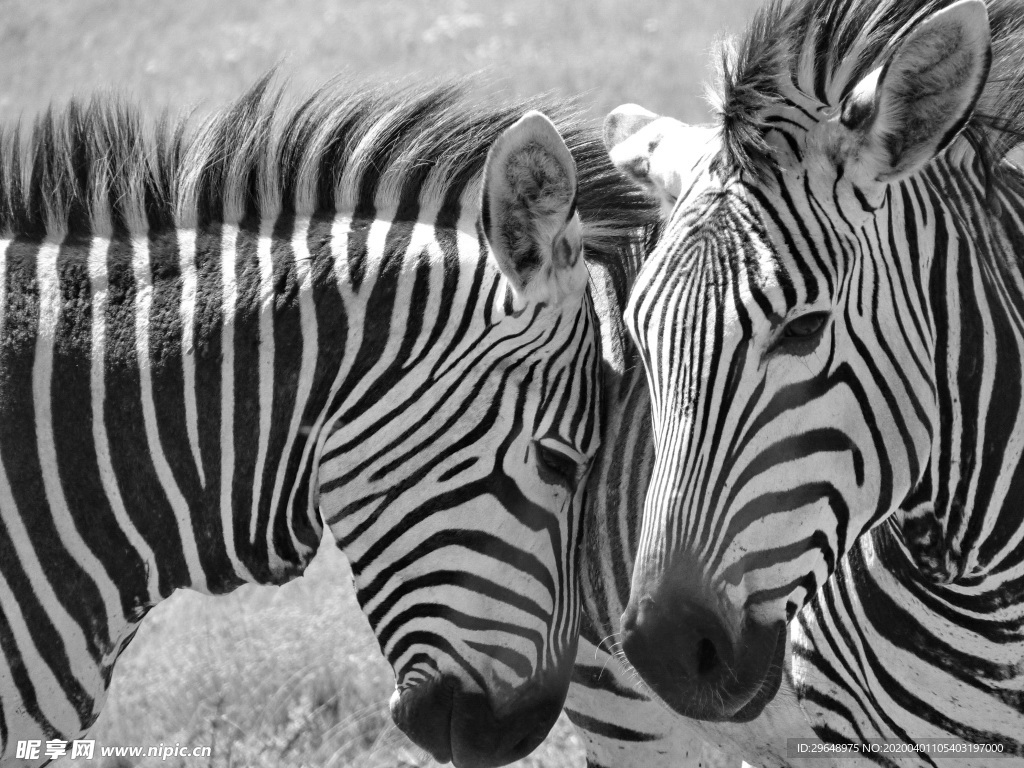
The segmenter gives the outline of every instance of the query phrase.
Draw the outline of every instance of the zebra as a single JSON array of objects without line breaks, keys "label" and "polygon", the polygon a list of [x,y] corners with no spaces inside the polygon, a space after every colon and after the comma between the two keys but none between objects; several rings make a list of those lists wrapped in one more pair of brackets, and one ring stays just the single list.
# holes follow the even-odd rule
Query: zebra
[{"label": "zebra", "polygon": [[583,484],[600,439],[599,349],[583,253],[613,252],[634,230],[618,201],[636,195],[609,162],[600,138],[562,104],[534,102],[479,105],[462,85],[347,89],[334,82],[293,106],[268,76],[227,109],[205,120],[148,120],[129,105],[102,96],[44,113],[27,133],[12,125],[0,135],[0,645],[0,763],[16,762],[19,742],[70,739],[88,730],[102,706],[114,664],[148,610],[178,587],[219,595],[247,582],[282,583],[301,574],[327,528],[351,562],[358,599],[397,678],[390,709],[398,726],[442,762],[494,766],[523,756],[541,741],[562,708],[578,632],[578,574]]},{"label": "zebra", "polygon": [[[876,737],[909,747],[942,738],[987,745],[1024,758],[1024,603],[1021,592],[1024,540],[1020,502],[1024,282],[1016,255],[1024,241],[1024,175],[1008,157],[1024,134],[1024,5],[998,0],[797,0],[767,4],[723,61],[716,127],[691,127],[628,104],[606,120],[606,137],[615,164],[658,199],[665,220],[658,244],[637,273],[624,317],[648,380],[654,453],[620,637],[623,657],[658,699],[709,732],[743,734],[796,701],[816,734],[828,743],[859,744]],[[961,765],[991,765],[991,754],[960,752]],[[861,754],[866,764],[898,765],[890,755]],[[934,752],[916,754],[920,765],[935,765]],[[788,763],[784,750],[767,761]]]},{"label": "zebra", "polygon": [[650,399],[643,365],[623,323],[623,313],[634,279],[660,235],[657,210],[641,200],[635,213],[647,218],[637,230],[635,246],[607,256],[595,254],[588,262],[601,329],[604,416],[602,443],[589,479],[585,499],[584,536],[586,552],[582,565],[583,618],[573,678],[565,709],[585,747],[588,768],[739,768],[743,757],[760,766],[779,752],[779,735],[806,739],[815,737],[791,696],[787,702],[774,701],[757,720],[733,728],[696,723],[666,708],[633,672],[612,639],[619,630],[619,617],[627,605],[645,495],[654,463]]},{"label": "zebra", "polygon": [[638,249],[615,257],[615,262],[590,260],[595,302],[601,322],[604,404],[602,445],[588,482],[584,531],[586,554],[581,568],[583,617],[573,678],[565,709],[586,749],[587,768],[680,768],[739,767],[738,759],[730,763],[712,747],[731,747],[714,743],[714,737],[691,726],[688,721],[661,705],[635,678],[610,641],[618,631],[618,619],[628,602],[630,578],[645,495],[654,459],[649,400],[645,375],[635,348],[626,333],[621,317],[630,287],[643,262],[644,252],[658,236],[654,220],[638,236]]}]

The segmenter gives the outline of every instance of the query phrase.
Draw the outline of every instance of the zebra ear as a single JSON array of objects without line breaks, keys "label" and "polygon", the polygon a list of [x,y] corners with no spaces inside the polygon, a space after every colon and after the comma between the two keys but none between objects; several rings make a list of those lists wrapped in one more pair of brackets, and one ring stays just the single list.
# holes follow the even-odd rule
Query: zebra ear
[{"label": "zebra ear", "polygon": [[575,162],[564,141],[551,121],[540,112],[530,111],[504,132],[490,149],[485,165],[481,198],[481,222],[486,237],[502,271],[519,297],[531,301],[559,302],[567,296],[583,294],[589,276],[582,258],[582,227],[577,211],[577,178]]},{"label": "zebra ear", "polygon": [[853,148],[846,164],[855,181],[883,183],[905,177],[921,169],[954,141],[970,119],[987,80],[991,60],[990,31],[986,6],[982,0],[961,0],[922,19],[905,34],[886,63],[865,77],[844,100],[839,117],[840,123],[854,134]]},{"label": "zebra ear", "polygon": [[614,165],[635,183],[662,204],[663,213],[667,215],[680,195],[683,184],[682,174],[693,164],[687,160],[695,144],[691,128],[673,118],[661,117],[635,104],[626,104],[611,112],[604,121],[603,134],[605,146]]}]

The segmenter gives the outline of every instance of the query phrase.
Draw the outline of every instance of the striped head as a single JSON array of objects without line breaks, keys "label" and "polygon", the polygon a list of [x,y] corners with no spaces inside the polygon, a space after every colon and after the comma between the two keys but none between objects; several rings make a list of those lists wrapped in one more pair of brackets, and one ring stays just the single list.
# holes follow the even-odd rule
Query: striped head
[{"label": "striped head", "polygon": [[969,148],[960,135],[973,118],[987,79],[991,55],[988,17],[983,2],[797,0],[788,6],[774,2],[761,12],[735,54],[726,55],[717,128],[692,128],[629,105],[611,113],[605,124],[606,144],[616,165],[662,202],[666,228],[633,287],[624,318],[647,368],[656,456],[622,636],[625,655],[655,692],[679,713],[703,719],[745,721],[757,716],[781,685],[787,623],[815,592],[858,538],[920,495],[939,430],[939,390],[935,351],[944,331],[930,295],[947,276],[928,277],[933,257],[957,235],[926,210],[948,192],[943,183]]},{"label": "striped head", "polygon": [[[438,760],[462,766],[500,765],[523,757],[542,741],[557,718],[567,691],[579,627],[578,565],[583,484],[600,439],[597,320],[588,289],[574,158],[550,119],[532,111],[498,136],[486,156],[481,183],[435,207],[423,202],[418,221],[404,230],[403,259],[419,265],[394,283],[395,300],[367,306],[366,334],[392,314],[391,325],[406,330],[383,350],[387,359],[367,360],[356,395],[337,410],[321,463],[320,511],[353,566],[358,598],[397,677],[390,708],[397,725]],[[380,212],[367,237],[371,245],[378,233],[385,261],[400,225]]]}]

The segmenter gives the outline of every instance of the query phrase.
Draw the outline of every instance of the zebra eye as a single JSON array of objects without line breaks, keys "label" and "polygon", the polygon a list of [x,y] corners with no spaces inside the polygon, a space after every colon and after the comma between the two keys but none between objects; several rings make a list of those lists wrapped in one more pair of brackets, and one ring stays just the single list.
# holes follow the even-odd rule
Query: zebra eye
[{"label": "zebra eye", "polygon": [[535,445],[538,464],[542,477],[549,482],[566,486],[570,490],[574,490],[578,484],[581,473],[579,463],[567,455],[538,441]]},{"label": "zebra eye", "polygon": [[809,345],[816,342],[826,326],[829,316],[828,312],[821,311],[802,314],[785,324],[772,347],[773,351],[780,348],[792,347],[794,352],[799,351],[800,345]]},{"label": "zebra eye", "polygon": [[800,316],[792,320],[785,325],[782,335],[784,338],[797,339],[805,339],[819,334],[824,327],[828,317],[828,312],[812,312]]}]

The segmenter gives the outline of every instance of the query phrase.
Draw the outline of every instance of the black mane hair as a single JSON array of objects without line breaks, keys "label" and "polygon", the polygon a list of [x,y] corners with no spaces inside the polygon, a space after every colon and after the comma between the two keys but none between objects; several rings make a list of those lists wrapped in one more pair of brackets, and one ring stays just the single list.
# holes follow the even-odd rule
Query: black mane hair
[{"label": "black mane hair", "polygon": [[8,236],[33,238],[94,233],[142,232],[289,213],[301,215],[387,203],[395,219],[417,211],[424,200],[442,204],[466,193],[478,181],[490,146],[502,131],[530,109],[542,110],[556,123],[576,161],[580,186],[578,201],[590,258],[612,266],[656,217],[654,205],[611,165],[597,129],[584,123],[576,106],[548,98],[499,103],[476,102],[464,81],[438,85],[352,89],[339,82],[330,83],[295,105],[270,73],[226,109],[203,121],[194,118],[146,120],[136,108],[105,95],[47,111],[35,120],[26,138],[20,123],[0,129],[0,231]]}]

